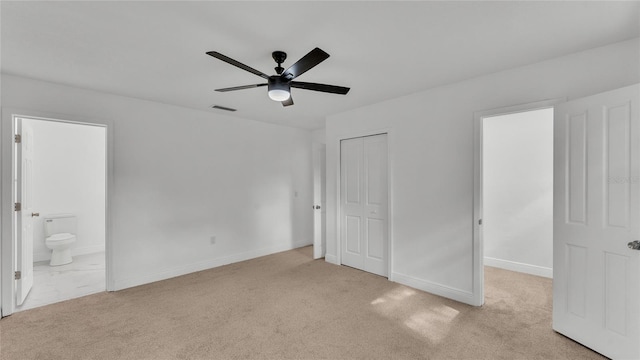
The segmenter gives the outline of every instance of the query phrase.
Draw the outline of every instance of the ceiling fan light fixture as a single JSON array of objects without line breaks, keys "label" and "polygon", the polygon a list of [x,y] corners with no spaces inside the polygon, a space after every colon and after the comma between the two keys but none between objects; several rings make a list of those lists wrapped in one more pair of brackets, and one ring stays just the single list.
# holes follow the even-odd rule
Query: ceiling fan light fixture
[{"label": "ceiling fan light fixture", "polygon": [[290,96],[290,94],[288,91],[275,89],[276,90],[269,90],[268,94],[270,98],[271,99],[275,101],[280,102],[287,100]]},{"label": "ceiling fan light fixture", "polygon": [[290,99],[290,85],[288,82],[282,81],[279,76],[271,76],[268,81],[268,95],[271,99],[275,101],[280,102]]}]

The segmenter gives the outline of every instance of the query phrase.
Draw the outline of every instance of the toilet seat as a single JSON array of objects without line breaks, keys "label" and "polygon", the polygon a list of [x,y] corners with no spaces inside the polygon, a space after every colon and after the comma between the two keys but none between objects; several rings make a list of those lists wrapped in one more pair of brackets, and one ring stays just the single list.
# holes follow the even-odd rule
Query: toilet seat
[{"label": "toilet seat", "polygon": [[54,234],[46,238],[46,241],[52,242],[61,241],[71,240],[71,239],[75,238],[75,235],[70,233],[57,233],[59,234]]}]

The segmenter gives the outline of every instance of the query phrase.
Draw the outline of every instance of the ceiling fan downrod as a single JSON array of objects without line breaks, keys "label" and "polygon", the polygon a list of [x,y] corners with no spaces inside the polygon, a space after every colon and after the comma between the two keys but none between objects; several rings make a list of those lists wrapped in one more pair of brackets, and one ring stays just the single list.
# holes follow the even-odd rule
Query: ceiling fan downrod
[{"label": "ceiling fan downrod", "polygon": [[272,58],[277,62],[278,66],[274,68],[277,74],[280,76],[285,69],[280,65],[287,59],[287,55],[285,52],[281,51],[276,51],[272,52]]}]

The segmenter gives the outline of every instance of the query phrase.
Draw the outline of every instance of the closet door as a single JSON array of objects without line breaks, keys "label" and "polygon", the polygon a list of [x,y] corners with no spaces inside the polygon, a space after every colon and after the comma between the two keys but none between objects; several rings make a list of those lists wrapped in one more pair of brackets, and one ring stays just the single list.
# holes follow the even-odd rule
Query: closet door
[{"label": "closet door", "polygon": [[343,140],[341,144],[341,242],[342,264],[383,276],[388,276],[388,233],[387,138],[386,134]]}]

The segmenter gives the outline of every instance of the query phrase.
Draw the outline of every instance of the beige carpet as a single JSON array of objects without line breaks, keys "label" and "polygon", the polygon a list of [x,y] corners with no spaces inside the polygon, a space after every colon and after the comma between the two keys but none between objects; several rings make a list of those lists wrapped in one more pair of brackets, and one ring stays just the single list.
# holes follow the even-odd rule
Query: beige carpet
[{"label": "beige carpet", "polygon": [[486,305],[480,308],[461,304],[390,282],[383,278],[353,269],[311,260],[312,248],[306,247],[113,293],[102,293],[18,313],[0,320],[0,359],[601,359],[599,355],[551,330],[551,280],[492,268],[486,270]]}]

